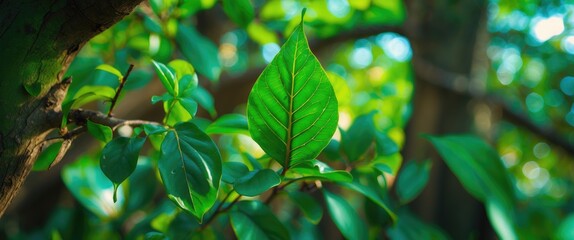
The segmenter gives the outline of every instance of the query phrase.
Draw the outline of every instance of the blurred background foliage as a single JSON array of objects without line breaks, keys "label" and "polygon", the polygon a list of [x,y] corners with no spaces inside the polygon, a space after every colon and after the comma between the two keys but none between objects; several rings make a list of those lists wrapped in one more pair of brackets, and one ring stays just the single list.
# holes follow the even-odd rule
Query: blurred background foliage
[{"label": "blurred background foliage", "polygon": [[[160,94],[162,90],[151,65],[151,60],[166,63],[174,59],[185,59],[193,65],[199,76],[199,84],[213,96],[214,109],[200,110],[198,122],[209,122],[226,113],[245,114],[245,102],[251,86],[265,65],[270,62],[299,20],[300,9],[307,7],[306,27],[311,49],[318,57],[328,74],[339,100],[340,118],[339,127],[347,131],[359,116],[372,113],[376,130],[385,133],[401,150],[412,136],[407,133],[409,121],[426,121],[423,114],[412,120],[413,111],[426,111],[414,108],[411,99],[416,92],[415,77],[437,71],[418,71],[417,64],[430,64],[417,58],[417,49],[412,47],[412,41],[426,41],[412,31],[415,20],[425,21],[407,9],[433,9],[432,4],[414,1],[378,0],[251,0],[251,6],[236,6],[234,0],[149,0],[142,3],[130,16],[90,41],[76,58],[67,73],[75,79],[67,96],[72,96],[84,86],[100,85],[117,87],[117,76],[96,68],[106,63],[124,73],[130,63],[136,66],[126,86],[127,93],[116,111],[122,117],[161,121],[161,106],[149,103],[151,96]],[[516,230],[520,239],[573,239],[574,220],[574,130],[574,67],[574,2],[563,0],[491,0],[483,5],[487,13],[483,25],[487,37],[476,40],[479,53],[469,54],[473,73],[468,89],[446,84],[448,90],[472,96],[473,100],[462,112],[469,111],[474,124],[468,130],[485,137],[495,146],[512,176],[515,189],[520,199],[517,207]],[[100,145],[84,138],[66,158],[67,164],[61,171],[63,182],[80,203],[75,202],[61,185],[59,167],[32,177],[22,197],[1,221],[5,237],[16,238],[60,239],[79,235],[95,239],[115,239],[135,237],[148,231],[162,231],[168,224],[174,229],[182,229],[197,224],[177,214],[172,204],[158,200],[159,184],[148,159],[140,160],[136,172],[119,193],[119,207],[111,202],[112,185],[102,175],[97,163]],[[442,238],[445,234],[454,237],[489,239],[496,238],[489,226],[459,235],[448,231],[449,227],[425,217],[421,220],[405,208],[399,208],[400,221],[383,235],[398,239]],[[250,138],[239,134],[218,136],[218,144],[225,160],[261,158],[264,154]],[[396,175],[407,153],[396,152],[376,160],[389,168],[386,180],[389,189],[393,189]],[[377,233],[377,226],[389,226],[388,216],[379,210],[366,213],[372,235]],[[317,232],[308,221],[296,224],[301,237],[320,236],[327,238],[333,235]],[[55,200],[33,205],[37,201],[23,198],[38,198],[50,194]],[[369,210],[372,202],[352,199],[351,203]],[[464,1],[436,1],[436,5],[455,6]],[[328,149],[341,142],[341,132],[337,132]],[[432,67],[449,76],[459,76],[437,66]],[[443,18],[465,18],[459,13],[453,12]],[[106,109],[105,104],[97,103],[87,107]],[[431,163],[425,162],[423,169],[428,174]],[[136,197],[126,203],[123,195]],[[282,220],[287,213],[279,212],[277,216]],[[34,212],[23,208],[45,208]],[[404,229],[420,228],[424,233]],[[151,159],[157,153],[150,147]],[[482,218],[484,213],[467,217]],[[173,239],[181,232],[173,230]],[[436,133],[451,133],[443,129]],[[39,188],[51,189],[35,192]]]}]

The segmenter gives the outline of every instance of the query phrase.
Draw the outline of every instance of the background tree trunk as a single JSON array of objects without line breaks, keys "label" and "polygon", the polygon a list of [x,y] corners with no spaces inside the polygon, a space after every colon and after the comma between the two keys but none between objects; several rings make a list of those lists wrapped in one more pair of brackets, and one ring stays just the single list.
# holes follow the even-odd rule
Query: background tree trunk
[{"label": "background tree trunk", "polygon": [[457,1],[443,0],[434,1],[412,0],[407,2],[408,18],[405,29],[413,47],[415,79],[415,90],[413,102],[413,115],[407,130],[407,140],[404,151],[405,160],[433,158],[434,162],[429,183],[419,198],[411,205],[416,214],[426,221],[435,223],[455,239],[466,239],[472,236],[478,239],[489,239],[492,230],[485,231],[485,227],[490,230],[483,206],[469,195],[435,152],[429,142],[419,137],[421,133],[438,134],[467,133],[472,131],[473,123],[469,105],[471,98],[467,95],[459,94],[449,89],[440,88],[440,84],[454,87],[463,86],[462,91],[468,91],[469,82],[456,83],[464,79],[451,79],[429,70],[429,66],[451,73],[470,79],[475,53],[485,54],[485,49],[476,49],[481,43],[476,41],[481,31],[486,31],[486,0],[461,0]]},{"label": "background tree trunk", "polygon": [[80,48],[92,37],[110,27],[132,11],[142,0],[122,0],[112,1],[84,0],[80,1],[64,0],[41,1],[37,0],[0,0],[0,74],[1,78],[0,83],[0,217],[3,214],[31,169],[42,148],[44,138],[52,128],[58,128],[58,119],[51,119],[52,113],[60,110],[60,104],[65,95],[69,82],[63,80],[63,75]]}]

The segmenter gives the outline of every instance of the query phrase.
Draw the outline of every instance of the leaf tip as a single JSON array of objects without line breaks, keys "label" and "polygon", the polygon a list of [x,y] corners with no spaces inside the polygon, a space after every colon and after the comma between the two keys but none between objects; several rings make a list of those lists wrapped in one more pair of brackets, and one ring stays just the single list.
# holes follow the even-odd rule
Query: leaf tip
[{"label": "leaf tip", "polygon": [[302,10],[301,17],[301,26],[304,22],[304,18],[307,8],[303,8]]}]

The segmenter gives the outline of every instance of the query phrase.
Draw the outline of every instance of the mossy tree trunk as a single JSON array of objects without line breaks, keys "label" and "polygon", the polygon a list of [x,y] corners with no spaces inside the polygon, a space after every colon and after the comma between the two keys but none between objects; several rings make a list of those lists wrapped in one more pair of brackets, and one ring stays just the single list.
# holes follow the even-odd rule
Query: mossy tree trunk
[{"label": "mossy tree trunk", "polygon": [[131,12],[142,0],[0,0],[0,217],[3,214],[28,174],[39,154],[46,136],[52,130],[58,127],[60,119],[53,119],[54,113],[60,111],[60,104],[65,96],[69,82],[63,80],[63,76],[69,65],[80,49],[89,39],[113,25]]}]

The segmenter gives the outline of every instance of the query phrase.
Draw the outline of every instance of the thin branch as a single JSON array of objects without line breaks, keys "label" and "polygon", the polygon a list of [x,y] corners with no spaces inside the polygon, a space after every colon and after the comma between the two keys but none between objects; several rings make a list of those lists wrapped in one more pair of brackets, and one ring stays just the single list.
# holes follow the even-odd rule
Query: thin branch
[{"label": "thin branch", "polygon": [[499,97],[485,94],[485,91],[473,87],[473,79],[464,75],[447,71],[431,64],[420,58],[414,58],[412,63],[414,70],[418,78],[448,91],[469,96],[474,98],[481,99],[493,106],[500,108],[503,114],[502,117],[516,125],[524,128],[553,144],[560,147],[571,155],[574,155],[574,145],[561,135],[557,130],[550,126],[541,126],[535,123],[522,111],[509,107],[505,101]]},{"label": "thin branch", "polygon": [[111,105],[108,114],[109,118],[110,117],[112,116],[112,112],[114,108],[126,82],[127,81],[130,74],[133,69],[134,65],[132,64],[131,63],[126,73],[123,77],[120,82],[120,84],[111,102]]}]

